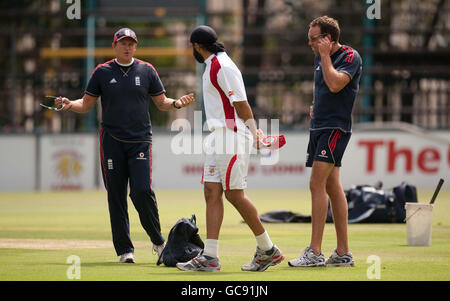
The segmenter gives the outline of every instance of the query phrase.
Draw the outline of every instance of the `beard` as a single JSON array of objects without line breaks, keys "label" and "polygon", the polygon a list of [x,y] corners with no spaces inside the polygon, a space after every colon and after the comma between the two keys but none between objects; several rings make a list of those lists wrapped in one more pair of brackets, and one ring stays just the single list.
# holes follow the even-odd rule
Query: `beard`
[{"label": "beard", "polygon": [[196,51],[194,47],[193,50],[193,55],[196,60],[200,63],[204,63],[204,59],[199,52]]}]

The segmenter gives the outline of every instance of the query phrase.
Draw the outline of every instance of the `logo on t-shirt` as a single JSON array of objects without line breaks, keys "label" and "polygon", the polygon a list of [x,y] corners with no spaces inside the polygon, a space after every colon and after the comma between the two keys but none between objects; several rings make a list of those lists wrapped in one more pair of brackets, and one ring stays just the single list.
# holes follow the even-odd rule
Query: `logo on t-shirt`
[{"label": "logo on t-shirt", "polygon": [[113,170],[113,160],[112,159],[108,159],[107,162],[108,168],[109,170]]},{"label": "logo on t-shirt", "polygon": [[116,83],[118,82],[114,79],[116,78],[112,78],[110,82],[109,83],[111,84]]},{"label": "logo on t-shirt", "polygon": [[228,94],[229,98],[230,97],[234,95],[234,91],[229,91]]},{"label": "logo on t-shirt", "polygon": [[135,78],[135,84],[136,86],[140,86],[140,78],[141,77],[137,76]]}]

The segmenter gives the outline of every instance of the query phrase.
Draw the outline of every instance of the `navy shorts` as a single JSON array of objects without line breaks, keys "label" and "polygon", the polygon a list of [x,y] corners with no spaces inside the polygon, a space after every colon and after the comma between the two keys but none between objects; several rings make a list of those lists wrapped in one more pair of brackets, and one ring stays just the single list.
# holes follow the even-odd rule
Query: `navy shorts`
[{"label": "navy shorts", "polygon": [[314,161],[319,161],[331,163],[339,167],[341,166],[341,161],[345,150],[350,139],[351,133],[349,132],[344,132],[338,129],[324,129],[322,130],[314,130],[310,131],[310,137],[307,152],[306,167],[312,167]]}]

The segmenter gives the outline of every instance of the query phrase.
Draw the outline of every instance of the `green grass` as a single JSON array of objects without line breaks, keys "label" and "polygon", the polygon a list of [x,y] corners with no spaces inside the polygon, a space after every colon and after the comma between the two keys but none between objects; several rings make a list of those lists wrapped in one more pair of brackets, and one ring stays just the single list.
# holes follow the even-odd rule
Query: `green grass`
[{"label": "green grass", "polygon": [[[185,272],[155,264],[157,257],[151,252],[151,243],[141,226],[135,209],[129,200],[130,227],[137,263],[133,265],[120,265],[112,247],[108,210],[105,191],[65,192],[0,193],[0,241],[7,239],[17,239],[25,243],[39,239],[59,245],[59,249],[0,248],[0,280],[67,280],[66,272],[69,266],[66,262],[67,256],[76,255],[81,258],[81,280],[193,281],[253,281],[352,280],[368,280],[366,273],[371,263],[366,262],[368,255],[378,255],[381,260],[381,280],[389,281],[394,280],[412,281],[421,280],[450,280],[450,191],[442,190],[434,206],[432,244],[428,247],[411,247],[406,245],[406,224],[349,224],[350,247],[355,258],[355,268],[318,268],[296,269],[288,267],[287,260],[297,257],[302,249],[308,245],[311,231],[310,224],[264,224],[272,239],[284,252],[286,259],[283,263],[262,273],[241,272],[240,266],[252,259],[255,247],[255,241],[250,231],[234,208],[227,203],[225,209],[225,216],[220,236],[219,251],[222,267],[220,274]],[[201,237],[205,240],[205,208],[202,191],[192,190],[156,191],[158,201],[163,235],[167,237],[170,229],[179,218],[196,214]],[[286,209],[310,215],[310,193],[306,190],[248,190],[248,194],[257,206],[259,213],[277,209]],[[327,257],[337,244],[333,224],[326,224],[322,250]],[[419,190],[419,202],[428,202],[432,194],[432,190]],[[87,241],[98,248],[73,247],[73,243]]]}]

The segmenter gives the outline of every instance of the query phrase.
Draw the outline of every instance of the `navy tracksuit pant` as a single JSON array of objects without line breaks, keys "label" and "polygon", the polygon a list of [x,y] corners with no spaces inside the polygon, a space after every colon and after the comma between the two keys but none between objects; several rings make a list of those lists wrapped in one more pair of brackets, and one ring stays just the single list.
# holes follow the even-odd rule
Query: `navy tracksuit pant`
[{"label": "navy tracksuit pant", "polygon": [[151,180],[152,158],[151,143],[147,142],[132,143],[120,141],[114,138],[102,129],[100,132],[100,150],[103,178],[108,197],[108,202],[113,242],[117,255],[135,251],[131,241],[129,227],[129,220],[127,208],[127,198],[128,182],[130,187],[130,197],[139,215],[140,221],[147,234],[148,234],[153,244],[160,245],[165,242],[163,236],[162,238],[156,198],[154,192],[151,187]]}]

